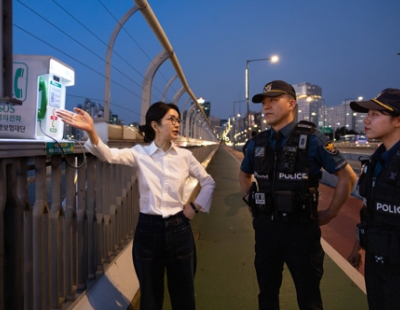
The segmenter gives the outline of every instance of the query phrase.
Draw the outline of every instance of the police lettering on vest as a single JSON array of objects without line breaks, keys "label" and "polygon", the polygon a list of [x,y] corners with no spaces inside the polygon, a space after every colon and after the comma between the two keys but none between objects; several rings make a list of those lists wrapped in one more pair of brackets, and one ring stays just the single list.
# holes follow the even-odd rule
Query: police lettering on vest
[{"label": "police lettering on vest", "polygon": [[308,178],[308,173],[299,173],[287,174],[280,172],[278,177],[280,181],[281,180],[298,180],[300,181],[306,178]]},{"label": "police lettering on vest", "polygon": [[[318,189],[319,181],[317,176],[310,173],[310,166],[308,160],[308,144],[309,136],[316,131],[314,124],[302,122],[297,124],[290,135],[287,139],[284,146],[276,150],[272,148],[269,140],[271,135],[271,130],[264,131],[255,137],[255,151],[254,164],[254,175],[258,184],[259,192],[264,193],[266,198],[265,206],[261,206],[259,211],[271,214],[272,218],[283,221],[306,222],[316,217],[318,200],[313,198],[318,196]],[[256,156],[262,153],[263,156]]]},{"label": "police lettering on vest", "polygon": [[389,213],[393,214],[398,215],[400,216],[400,206],[399,206],[388,204],[377,202],[376,205],[376,211],[384,213]]},{"label": "police lettering on vest", "polygon": [[400,217],[400,206],[393,203],[400,201],[400,180],[399,175],[395,172],[399,171],[400,163],[400,154],[398,150],[396,154],[392,157],[386,167],[376,177],[374,173],[378,160],[372,155],[369,160],[365,162],[362,172],[359,178],[358,185],[359,193],[364,199],[365,209],[364,207],[367,222],[375,226],[378,225],[391,225],[400,226],[398,215]]}]

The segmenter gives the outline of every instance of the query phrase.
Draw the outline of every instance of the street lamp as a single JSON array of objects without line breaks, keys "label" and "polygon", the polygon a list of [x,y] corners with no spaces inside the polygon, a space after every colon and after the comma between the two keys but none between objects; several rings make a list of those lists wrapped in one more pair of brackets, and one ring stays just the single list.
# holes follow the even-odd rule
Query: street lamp
[{"label": "street lamp", "polygon": [[[240,120],[241,114],[240,103],[245,102],[247,101],[244,100],[240,100],[238,101],[233,101],[233,116],[235,117],[237,116],[238,118],[237,122],[238,124],[236,124],[236,129],[238,126],[239,125],[240,127]],[[236,103],[239,103],[239,112],[237,115],[236,113]],[[234,125],[234,133],[235,131],[235,123]]]},{"label": "street lamp", "polygon": [[238,105],[239,109],[239,115],[241,112],[241,107],[240,103],[242,103],[243,102],[247,102],[244,100],[241,100],[237,101],[233,101],[233,115],[236,115],[236,103],[239,103]]},{"label": "street lamp", "polygon": [[325,135],[326,132],[325,124],[326,112],[326,108],[325,99],[322,98],[319,100],[323,101],[323,131]]},{"label": "street lamp", "polygon": [[346,134],[347,120],[347,101],[352,100],[356,100],[360,101],[364,99],[362,98],[364,97],[360,96],[357,98],[345,98],[344,101],[345,110],[344,121],[344,135]]},{"label": "street lamp", "polygon": [[251,62],[260,61],[264,61],[268,60],[272,62],[273,63],[277,62],[279,59],[279,57],[277,56],[273,56],[268,58],[256,59],[248,60],[246,61],[245,80],[245,92],[246,96],[247,112],[247,124],[249,127],[250,123],[249,104],[249,63]]}]

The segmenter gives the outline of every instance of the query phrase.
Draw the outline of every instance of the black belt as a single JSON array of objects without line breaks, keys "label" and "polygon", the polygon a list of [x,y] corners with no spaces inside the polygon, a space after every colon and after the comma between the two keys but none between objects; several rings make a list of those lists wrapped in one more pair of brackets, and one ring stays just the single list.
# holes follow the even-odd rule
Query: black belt
[{"label": "black belt", "polygon": [[156,222],[161,222],[165,223],[166,227],[170,226],[168,225],[170,224],[178,222],[182,222],[182,220],[188,220],[183,213],[183,211],[181,211],[173,215],[172,215],[166,218],[164,218],[160,215],[156,215],[141,213],[139,215],[139,220],[149,221]]}]

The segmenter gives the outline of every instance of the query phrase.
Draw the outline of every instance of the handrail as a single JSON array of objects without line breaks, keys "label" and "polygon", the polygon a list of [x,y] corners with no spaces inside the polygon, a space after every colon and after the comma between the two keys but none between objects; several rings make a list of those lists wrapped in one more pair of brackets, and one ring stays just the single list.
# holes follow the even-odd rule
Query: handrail
[{"label": "handrail", "polygon": [[196,97],[190,88],[188,84],[182,69],[180,65],[177,57],[166,35],[158,21],[147,0],[133,0],[135,4],[141,12],[161,44],[165,51],[171,54],[170,60],[178,75],[186,91],[193,100],[203,115],[204,118],[211,129],[212,129],[211,123],[201,107],[198,103]]}]

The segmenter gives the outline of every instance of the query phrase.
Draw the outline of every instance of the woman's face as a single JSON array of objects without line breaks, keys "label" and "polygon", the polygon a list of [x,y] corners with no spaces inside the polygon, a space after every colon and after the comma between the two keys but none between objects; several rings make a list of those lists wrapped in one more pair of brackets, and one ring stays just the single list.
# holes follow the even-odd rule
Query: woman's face
[{"label": "woman's face", "polygon": [[156,134],[156,139],[159,139],[165,141],[170,141],[175,140],[178,138],[180,126],[180,122],[179,115],[177,111],[173,109],[169,109],[165,116],[161,119],[160,124],[156,124],[155,132]]},{"label": "woman's face", "polygon": [[365,129],[365,133],[368,139],[379,139],[383,140],[393,134],[395,128],[394,124],[395,120],[392,116],[385,114],[378,110],[369,110],[367,117],[364,119]]}]

